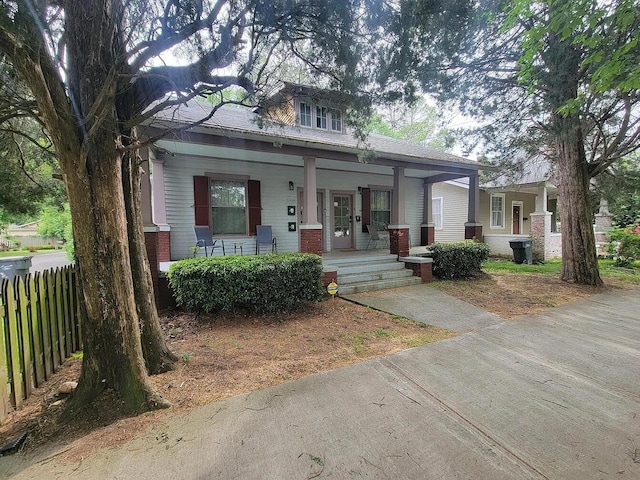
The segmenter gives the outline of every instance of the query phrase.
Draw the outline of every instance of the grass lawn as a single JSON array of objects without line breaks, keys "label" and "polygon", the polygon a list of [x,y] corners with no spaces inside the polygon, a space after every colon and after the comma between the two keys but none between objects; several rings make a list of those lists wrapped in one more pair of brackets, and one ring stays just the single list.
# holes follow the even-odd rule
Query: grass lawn
[{"label": "grass lawn", "polygon": [[52,249],[44,249],[33,251],[28,250],[24,250],[4,251],[0,252],[0,258],[18,256],[26,256],[33,255],[50,253],[54,253],[63,250],[59,249]]},{"label": "grass lawn", "polygon": [[[531,265],[525,264],[517,264],[508,259],[492,259],[483,264],[482,270],[486,273],[490,274],[495,273],[512,273],[517,274],[534,273],[546,275],[560,275],[562,266],[561,259],[550,260],[544,263]],[[636,261],[633,268],[623,268],[615,266],[613,260],[603,259],[599,259],[599,265],[601,277],[606,281],[606,278],[612,278],[629,283],[640,284],[640,261]]]}]

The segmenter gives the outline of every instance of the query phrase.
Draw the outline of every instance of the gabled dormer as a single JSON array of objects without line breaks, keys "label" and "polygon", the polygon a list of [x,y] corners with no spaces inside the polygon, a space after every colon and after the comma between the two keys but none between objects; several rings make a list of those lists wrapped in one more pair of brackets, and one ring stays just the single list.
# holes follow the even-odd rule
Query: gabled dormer
[{"label": "gabled dormer", "polygon": [[260,110],[262,114],[275,121],[302,128],[337,133],[345,133],[344,95],[337,92],[289,83],[285,83],[285,85],[276,95],[272,96]]}]

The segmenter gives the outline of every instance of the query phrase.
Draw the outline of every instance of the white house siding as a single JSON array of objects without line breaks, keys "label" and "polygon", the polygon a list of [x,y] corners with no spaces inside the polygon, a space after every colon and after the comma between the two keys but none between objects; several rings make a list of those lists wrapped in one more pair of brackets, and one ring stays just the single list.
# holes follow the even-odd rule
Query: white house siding
[{"label": "white house siding", "polygon": [[[242,175],[261,182],[262,224],[271,225],[273,234],[277,239],[278,252],[297,252],[299,248],[299,227],[294,233],[288,230],[288,222],[299,222],[298,188],[303,185],[302,158],[299,166],[284,166],[250,161],[184,156],[161,157],[164,161],[164,177],[167,221],[171,230],[171,259],[175,260],[190,257],[195,240],[193,231],[194,217],[193,177],[207,174]],[[345,172],[318,168],[317,173],[317,189],[323,192],[325,205],[324,231],[325,247],[331,249],[331,192],[352,193],[354,200],[354,232],[356,249],[365,249],[370,236],[362,231],[362,222],[355,222],[356,215],[362,217],[362,199],[357,187],[380,186],[393,186],[393,177],[389,168],[389,175]],[[406,178],[406,220],[409,225],[412,244],[419,245],[423,195],[421,179]],[[255,249],[254,237],[224,237],[227,254],[234,252],[234,243],[243,243],[243,254],[253,253]],[[297,214],[291,217],[287,211],[287,206],[295,206]],[[289,190],[289,181],[294,182],[294,191]]]},{"label": "white house siding", "polygon": [[504,221],[504,228],[491,228],[490,223],[490,193],[486,191],[480,190],[480,218],[483,225],[483,234],[495,235],[497,234],[512,235],[512,201],[518,201],[523,202],[523,206],[521,214],[523,218],[521,235],[529,235],[531,223],[530,220],[530,214],[535,211],[535,201],[536,195],[516,192],[497,192],[505,195],[505,199],[504,206],[505,210]]},{"label": "white house siding", "polygon": [[442,182],[433,184],[432,193],[432,198],[443,197],[443,229],[435,229],[435,242],[455,242],[464,240],[465,236],[465,229],[464,225],[468,217],[468,188],[447,182]]}]

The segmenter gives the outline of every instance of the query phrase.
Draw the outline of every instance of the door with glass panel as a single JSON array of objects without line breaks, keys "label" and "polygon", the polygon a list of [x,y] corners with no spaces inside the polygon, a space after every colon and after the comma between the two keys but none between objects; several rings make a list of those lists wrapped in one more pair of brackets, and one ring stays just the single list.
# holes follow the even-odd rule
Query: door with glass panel
[{"label": "door with glass panel", "polygon": [[331,193],[331,200],[332,207],[331,230],[332,234],[331,238],[333,250],[346,249],[351,249],[354,247],[353,242],[353,230],[352,226],[353,220],[353,197],[351,194]]}]

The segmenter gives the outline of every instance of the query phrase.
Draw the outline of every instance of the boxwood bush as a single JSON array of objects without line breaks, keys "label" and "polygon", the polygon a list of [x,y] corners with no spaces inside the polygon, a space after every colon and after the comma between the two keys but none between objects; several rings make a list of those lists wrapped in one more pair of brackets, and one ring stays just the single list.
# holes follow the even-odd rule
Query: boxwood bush
[{"label": "boxwood bush", "polygon": [[432,267],[433,275],[442,279],[455,279],[468,278],[480,272],[482,264],[489,258],[490,249],[487,244],[470,241],[464,241],[453,243],[435,243],[430,248],[433,261]]},{"label": "boxwood bush", "polygon": [[306,302],[319,300],[323,297],[321,256],[309,254],[291,253],[293,254],[273,254],[252,256],[204,257],[183,260],[172,264],[169,271],[169,284],[175,296],[178,305],[189,310],[206,313],[242,310],[254,313],[273,313],[291,310]]}]

